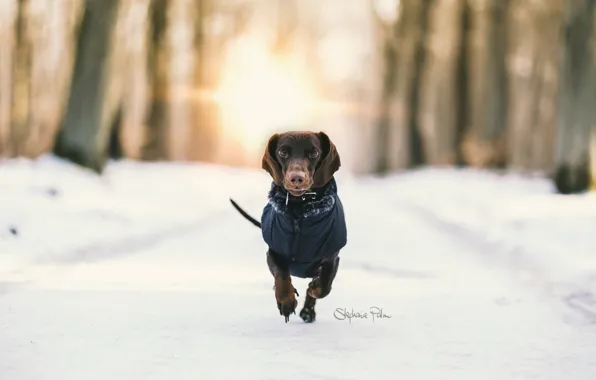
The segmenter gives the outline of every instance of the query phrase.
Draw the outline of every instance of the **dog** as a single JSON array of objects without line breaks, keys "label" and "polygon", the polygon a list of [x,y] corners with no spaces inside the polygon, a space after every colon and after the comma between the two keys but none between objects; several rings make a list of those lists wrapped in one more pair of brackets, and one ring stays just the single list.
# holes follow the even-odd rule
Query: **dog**
[{"label": "dog", "polygon": [[334,144],[324,132],[293,131],[271,135],[262,158],[262,168],[270,174],[273,180],[268,195],[268,201],[263,210],[260,222],[244,211],[234,200],[230,199],[232,204],[240,214],[261,229],[263,238],[268,246],[266,257],[268,268],[274,279],[275,298],[278,310],[287,323],[291,314],[295,314],[298,303],[295,297],[300,295],[292,284],[291,276],[312,279],[308,286],[303,307],[299,314],[304,323],[313,323],[316,319],[315,305],[317,299],[325,298],[331,291],[340,263],[339,252],[347,245],[347,229],[343,206],[337,193],[337,185],[334,176],[341,166],[340,156]]}]

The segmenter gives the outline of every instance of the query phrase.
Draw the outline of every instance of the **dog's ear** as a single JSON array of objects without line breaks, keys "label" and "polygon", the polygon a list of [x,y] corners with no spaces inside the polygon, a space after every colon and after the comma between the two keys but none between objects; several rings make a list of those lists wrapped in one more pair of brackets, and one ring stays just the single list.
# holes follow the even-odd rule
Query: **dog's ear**
[{"label": "dog's ear", "polygon": [[328,136],[323,131],[316,134],[320,142],[322,150],[321,154],[322,158],[315,172],[313,187],[316,188],[322,187],[330,181],[334,174],[341,167],[341,162],[339,154],[335,146]]},{"label": "dog's ear", "polygon": [[262,168],[268,172],[271,176],[276,185],[282,186],[283,182],[283,177],[282,170],[281,166],[275,156],[275,152],[279,139],[279,134],[273,134],[270,138],[265,148],[265,151],[262,158]]}]

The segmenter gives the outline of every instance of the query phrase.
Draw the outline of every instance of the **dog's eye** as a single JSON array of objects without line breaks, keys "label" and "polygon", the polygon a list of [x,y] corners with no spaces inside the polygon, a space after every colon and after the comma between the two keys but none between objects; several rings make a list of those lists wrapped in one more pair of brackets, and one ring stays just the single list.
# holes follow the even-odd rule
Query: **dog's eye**
[{"label": "dog's eye", "polygon": [[281,151],[280,149],[278,153],[281,158],[286,158],[288,157],[288,153],[287,150],[283,149]]},{"label": "dog's eye", "polygon": [[309,154],[309,158],[312,158],[313,159],[318,157],[319,156],[319,152],[316,150],[312,150]]}]

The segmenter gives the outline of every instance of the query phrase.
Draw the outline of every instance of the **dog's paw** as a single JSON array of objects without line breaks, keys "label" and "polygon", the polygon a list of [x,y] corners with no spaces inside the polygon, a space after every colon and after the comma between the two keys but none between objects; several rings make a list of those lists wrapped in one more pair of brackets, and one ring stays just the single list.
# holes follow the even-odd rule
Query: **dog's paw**
[{"label": "dog's paw", "polygon": [[297,290],[292,286],[291,282],[287,281],[287,282],[276,284],[275,289],[275,296],[278,310],[280,315],[284,316],[286,324],[288,322],[291,314],[296,314],[295,310],[298,305],[296,298],[298,294]]},{"label": "dog's paw", "polygon": [[321,299],[326,297],[330,292],[330,288],[328,289],[322,286],[320,280],[317,276],[317,278],[315,278],[309,283],[307,293],[310,297],[317,299]]},{"label": "dog's paw", "polygon": [[277,305],[280,315],[284,316],[286,324],[289,320],[289,318],[291,314],[296,314],[295,310],[298,304],[296,300],[292,300],[294,301],[281,302],[277,301]]},{"label": "dog's paw", "polygon": [[312,308],[304,307],[300,312],[300,316],[303,321],[307,323],[311,323],[315,321],[316,319],[316,313],[314,308]]}]

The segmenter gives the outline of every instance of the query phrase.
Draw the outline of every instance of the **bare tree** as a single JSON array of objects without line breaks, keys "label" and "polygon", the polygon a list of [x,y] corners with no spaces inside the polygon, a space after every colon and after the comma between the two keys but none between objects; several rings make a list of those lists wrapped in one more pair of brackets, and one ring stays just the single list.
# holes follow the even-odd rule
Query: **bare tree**
[{"label": "bare tree", "polygon": [[18,0],[9,0],[0,2],[0,156],[9,156],[11,153],[11,143],[10,138],[12,106],[12,74],[14,57],[15,35],[15,21],[18,10]]},{"label": "bare tree", "polygon": [[455,75],[456,87],[457,89],[455,94],[457,111],[456,113],[455,148],[455,163],[459,166],[463,166],[466,162],[462,146],[466,131],[466,128],[469,122],[469,76],[468,69],[469,39],[471,24],[471,12],[468,0],[460,0],[459,4],[461,12],[461,16],[459,20],[459,44],[457,67]]},{"label": "bare tree", "polygon": [[505,150],[507,76],[506,71],[507,41],[507,11],[509,0],[469,0],[471,7],[471,30],[469,36],[468,66],[470,74],[468,95],[469,107],[468,123],[464,139],[463,148],[464,156],[467,163],[474,166],[504,166]]},{"label": "bare tree", "polygon": [[400,16],[393,24],[384,22],[379,16],[375,14],[377,27],[379,28],[381,41],[380,46],[381,51],[380,70],[382,75],[380,101],[376,123],[376,135],[375,148],[376,160],[374,170],[375,173],[384,174],[391,170],[390,157],[391,133],[391,129],[395,127],[395,118],[392,112],[396,89],[397,80],[398,54],[397,41],[395,37],[396,30],[403,20]]},{"label": "bare tree", "polygon": [[429,21],[429,15],[433,0],[404,0],[403,16],[405,20],[403,31],[407,37],[403,40],[407,41],[405,48],[407,54],[403,58],[401,68],[397,70],[400,74],[399,81],[402,86],[405,103],[405,126],[407,130],[409,145],[409,167],[415,167],[425,163],[425,158],[419,121],[420,113],[420,91],[424,67],[427,55],[426,49]]},{"label": "bare tree", "polygon": [[75,33],[81,20],[83,5],[79,0],[28,0],[27,34],[30,47],[30,70],[29,74],[30,112],[29,124],[25,144],[22,151],[29,157],[35,157],[52,150],[63,116],[64,108],[68,99],[74,62],[76,39]]},{"label": "bare tree", "polygon": [[428,28],[427,52],[420,85],[420,105],[418,119],[427,165],[451,165],[456,163],[459,134],[457,125],[458,121],[458,104],[460,100],[458,96],[458,67],[460,63],[459,56],[461,50],[460,45],[465,45],[465,37],[462,32],[460,22],[463,15],[462,9],[463,5],[461,1],[445,0],[436,0],[430,10],[430,18]]},{"label": "bare tree", "polygon": [[151,0],[119,0],[120,4],[117,18],[116,31],[114,35],[110,64],[108,108],[114,115],[110,146],[114,148],[110,152],[111,158],[119,158],[124,156],[133,159],[139,159],[142,155],[142,150],[147,134],[145,122],[147,113],[149,92],[148,73],[148,57],[147,48],[149,36],[149,7]]},{"label": "bare tree", "polygon": [[430,10],[433,0],[401,0],[399,6],[396,22],[391,26],[384,26],[381,34],[383,41],[381,45],[382,74],[380,101],[378,108],[379,115],[376,121],[376,149],[379,150],[375,167],[375,172],[382,173],[397,169],[417,166],[425,162],[419,122],[420,100],[420,91],[426,54],[426,44]]},{"label": "bare tree", "polygon": [[77,50],[69,100],[61,129],[57,137],[54,149],[54,153],[58,156],[101,173],[107,160],[113,115],[106,114],[105,105],[108,81],[107,79],[111,37],[119,3],[115,0],[86,0],[83,17],[78,36]]},{"label": "bare tree", "polygon": [[[596,116],[593,112],[592,123],[589,152],[590,156],[590,187],[591,191],[596,191]],[[591,51],[592,69],[591,84],[594,98],[596,101],[596,26],[596,7],[594,7],[592,13],[593,19],[591,43]]]},{"label": "bare tree", "polygon": [[[591,179],[590,186],[590,191],[596,191],[596,121],[592,127],[590,142],[590,181]],[[594,86],[596,89],[596,80]]]},{"label": "bare tree", "polygon": [[31,122],[31,86],[30,82],[31,72],[31,42],[28,35],[28,12],[29,0],[19,0],[16,22],[16,42],[14,56],[12,83],[12,118],[11,139],[12,154],[16,156],[27,154],[26,149],[27,140],[30,132]]},{"label": "bare tree", "polygon": [[591,0],[579,0],[566,3],[563,27],[563,48],[560,72],[560,85],[558,101],[556,160],[556,169],[554,181],[558,191],[564,194],[578,193],[587,190],[590,182],[589,175],[589,150],[590,132],[596,119],[596,114],[594,106],[596,102],[596,93],[594,85],[596,72],[595,55],[591,48],[591,37],[593,39],[595,3]]},{"label": "bare tree", "polygon": [[[236,164],[241,162],[221,155],[223,151],[241,150],[241,146],[230,149],[222,149],[222,141],[220,133],[223,120],[220,105],[217,98],[213,96],[221,82],[224,71],[224,62],[228,45],[232,41],[247,32],[251,25],[255,11],[259,5],[268,5],[258,2],[224,2],[213,0],[200,0],[195,3],[197,13],[196,22],[194,26],[194,87],[199,96],[194,100],[193,107],[192,148],[189,156],[191,160],[224,162],[230,164]],[[231,155],[239,157],[238,151]]]},{"label": "bare tree", "polygon": [[193,85],[195,92],[200,95],[192,98],[192,119],[193,127],[191,131],[191,138],[193,145],[189,155],[189,159],[200,161],[212,161],[215,154],[216,141],[218,137],[218,131],[217,108],[206,94],[212,91],[214,86],[217,81],[212,82],[208,70],[207,60],[209,52],[208,41],[210,36],[206,32],[206,22],[213,13],[213,0],[197,0],[194,6],[195,16],[193,45],[194,53],[194,64]]},{"label": "bare tree", "polygon": [[516,170],[538,170],[551,172],[554,167],[556,96],[558,82],[557,69],[559,64],[558,53],[561,47],[560,31],[561,27],[563,0],[543,0],[530,2],[510,0],[510,8],[508,68],[509,88],[507,131],[507,166]]},{"label": "bare tree", "polygon": [[377,110],[375,145],[376,159],[373,170],[378,173],[384,173],[397,169],[417,166],[425,162],[420,124],[419,124],[421,96],[420,89],[424,73],[430,12],[434,0],[401,0],[398,4],[397,18],[393,24],[387,24],[378,18],[377,23],[382,41],[380,45],[382,78],[380,88],[379,104]]},{"label": "bare tree", "polygon": [[157,160],[165,158],[165,137],[167,129],[168,113],[167,101],[168,97],[168,61],[166,43],[168,0],[151,0],[149,11],[150,24],[149,29],[150,36],[148,50],[148,68],[150,87],[148,119],[146,123],[148,128],[148,133],[145,145],[143,148],[142,158],[146,160]]}]

